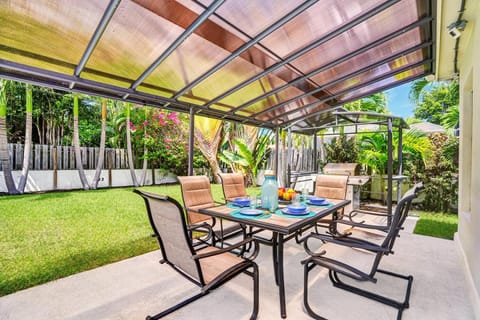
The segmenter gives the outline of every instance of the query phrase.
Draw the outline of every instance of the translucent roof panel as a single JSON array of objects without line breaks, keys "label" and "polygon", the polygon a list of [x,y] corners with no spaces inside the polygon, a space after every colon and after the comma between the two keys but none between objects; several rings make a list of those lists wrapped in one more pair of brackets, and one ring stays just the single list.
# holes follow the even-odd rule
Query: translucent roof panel
[{"label": "translucent roof panel", "polygon": [[84,51],[108,4],[109,0],[83,0],[81,6],[74,5],[68,0],[51,1],[47,0],[25,1],[17,0],[0,1],[0,59],[3,59],[47,70],[73,74],[75,67],[80,60]]},{"label": "translucent roof panel", "polygon": [[[393,57],[399,54],[403,54],[407,50],[414,48],[422,43],[418,28],[402,33],[398,36],[373,48],[361,53],[346,61],[336,65],[324,71],[312,76],[315,81],[323,84],[331,82],[361,69],[372,65],[379,61]],[[402,46],[397,45],[401,42]]]},{"label": "translucent roof panel", "polygon": [[[409,7],[415,6],[415,0],[407,0],[399,2],[388,9],[368,19],[362,23],[341,34],[309,52],[291,63],[305,73],[307,73],[339,58],[347,52],[354,52],[360,49],[366,44],[371,43],[385,36],[409,25],[418,19],[418,13],[412,11]],[[395,19],[395,23],[391,22]]]},{"label": "translucent roof panel", "polygon": [[[149,9],[155,8],[145,8],[129,0],[120,2],[115,14],[112,18],[86,65],[87,70],[84,75],[87,79],[103,81],[107,82],[109,80],[99,79],[97,75],[88,72],[88,69],[95,70],[101,70],[109,74],[120,76],[131,80],[123,84],[125,87],[129,87],[154,61],[183,31],[184,29],[170,22]],[[170,9],[174,9],[181,10],[182,6],[164,6],[165,10]]]},{"label": "translucent roof panel", "polygon": [[383,64],[375,68],[371,69],[356,76],[350,78],[349,81],[345,81],[341,82],[336,85],[329,87],[329,92],[334,95],[345,90],[345,89],[360,85],[360,84],[369,82],[374,79],[378,79],[388,74],[422,61],[423,55],[422,50],[418,50],[414,52],[404,56],[402,56],[388,63]]},{"label": "translucent roof panel", "polygon": [[[302,4],[303,0],[290,0],[286,1],[270,0],[255,1],[245,0],[227,0],[226,3],[217,10],[217,14],[233,25],[241,26],[242,31],[251,37],[255,36],[264,29],[278,20],[296,7]],[[202,4],[209,5],[212,1],[201,1]]]},{"label": "translucent roof panel", "polygon": [[433,0],[288,0],[284,1],[272,0],[41,0],[35,1],[9,0],[0,3],[0,77],[34,83],[39,85],[186,112],[192,110],[206,116],[271,128],[291,126],[293,122],[300,127],[314,126],[321,114],[344,103],[432,73],[435,64],[434,45],[435,9]]},{"label": "translucent roof panel", "polygon": [[282,28],[274,32],[261,43],[270,48],[280,56],[284,57],[310,44],[315,40],[327,35],[341,26],[382,3],[380,0],[357,1],[343,0],[338,1],[334,0],[324,0],[318,2],[308,10],[294,19]]}]

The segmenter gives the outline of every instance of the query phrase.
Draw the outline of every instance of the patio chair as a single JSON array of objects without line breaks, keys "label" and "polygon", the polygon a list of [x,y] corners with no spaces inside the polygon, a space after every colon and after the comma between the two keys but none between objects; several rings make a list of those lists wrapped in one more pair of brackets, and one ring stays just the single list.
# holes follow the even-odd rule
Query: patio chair
[{"label": "patio chair", "polygon": [[187,212],[187,220],[188,224],[195,224],[203,222],[209,223],[213,229],[214,235],[212,238],[212,244],[215,245],[216,241],[219,240],[222,247],[225,239],[233,237],[243,233],[244,238],[247,235],[244,227],[238,223],[230,221],[222,220],[218,221],[212,217],[199,213],[198,210],[215,206],[215,202],[211,192],[211,186],[208,177],[204,176],[178,176],[181,187],[184,205]]},{"label": "patio chair", "polygon": [[[337,230],[337,236],[346,236],[366,240],[374,243],[380,245],[388,233],[390,227],[387,222],[387,218],[388,214],[384,214],[377,212],[370,212],[364,211],[361,216],[363,220],[359,222],[353,221],[352,219],[348,220],[346,219],[335,221]],[[404,194],[400,201],[414,194],[418,195],[419,192],[424,189],[423,183],[420,182],[415,185]],[[403,225],[408,215],[408,211],[405,211],[401,217],[398,225],[399,231],[404,229]],[[373,218],[368,217],[373,215]]]},{"label": "patio chair", "polygon": [[[159,243],[163,259],[159,262],[166,263],[186,278],[201,288],[201,292],[153,316],[149,316],[145,319],[159,319],[206,295],[241,273],[245,273],[253,278],[253,310],[250,319],[256,319],[258,313],[259,299],[259,277],[257,264],[253,261],[258,253],[259,245],[256,240],[249,238],[226,248],[221,249],[211,246],[196,250],[188,233],[195,230],[200,231],[208,231],[210,237],[212,232],[210,225],[204,223],[187,227],[185,222],[183,209],[177,201],[167,196],[150,193],[136,189],[134,192],[142,196],[145,201],[150,224]],[[249,257],[238,256],[228,251],[244,246],[251,242],[254,247]]]},{"label": "patio chair", "polygon": [[[322,197],[331,199],[344,200],[346,199],[348,176],[344,175],[333,175],[321,174],[317,176],[314,188],[314,196]],[[318,234],[317,226],[329,228],[331,233],[336,233],[335,227],[336,227],[334,223],[332,223],[333,219],[324,218],[324,219],[319,220],[315,228]],[[337,211],[337,219],[343,219],[344,208],[342,208]]]},{"label": "patio chair", "polygon": [[[339,238],[332,235],[311,234],[304,240],[304,247],[309,257],[302,261],[304,268],[304,305],[309,315],[316,319],[324,319],[313,311],[309,303],[308,295],[309,279],[309,274],[315,267],[319,266],[329,270],[329,278],[334,286],[360,295],[367,298],[386,304],[398,309],[397,319],[401,319],[403,310],[409,307],[410,292],[414,276],[407,276],[380,269],[379,265],[382,258],[392,252],[393,246],[400,230],[401,225],[407,216],[413,199],[417,197],[418,190],[416,188],[413,192],[403,197],[399,202],[392,218],[392,223],[386,235],[380,245],[371,242],[366,240],[352,237],[343,237]],[[368,282],[377,283],[377,273],[402,279],[407,281],[407,286],[404,301],[397,301],[391,298],[345,283],[340,279],[340,275],[362,282]],[[308,243],[314,238],[324,242],[317,253],[311,250]]]},{"label": "patio chair", "polygon": [[243,174],[239,173],[223,173],[219,175],[220,179],[222,183],[222,187],[225,201],[232,201],[238,197],[248,197],[245,186],[244,178]]},{"label": "patio chair", "polygon": [[[248,197],[245,186],[244,180],[244,176],[240,173],[222,173],[218,175],[221,179],[224,196],[225,201],[232,201],[238,197]],[[268,245],[272,245],[273,241],[273,235],[268,238],[258,234],[264,231],[263,229],[249,227],[247,234],[254,237],[262,243]],[[244,249],[249,251],[249,246]]]}]

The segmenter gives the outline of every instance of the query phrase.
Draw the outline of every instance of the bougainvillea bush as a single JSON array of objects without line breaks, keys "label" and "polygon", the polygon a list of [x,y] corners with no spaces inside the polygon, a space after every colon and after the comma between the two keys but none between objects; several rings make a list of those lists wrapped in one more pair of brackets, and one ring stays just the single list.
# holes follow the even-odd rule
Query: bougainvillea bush
[{"label": "bougainvillea bush", "polygon": [[[134,142],[136,155],[143,159],[148,159],[151,167],[165,169],[177,175],[186,175],[188,164],[188,122],[185,115],[156,108],[151,108],[137,107],[134,113],[132,111],[132,118],[130,124],[130,128]],[[195,154],[195,164],[202,166],[202,158],[200,154]]]}]

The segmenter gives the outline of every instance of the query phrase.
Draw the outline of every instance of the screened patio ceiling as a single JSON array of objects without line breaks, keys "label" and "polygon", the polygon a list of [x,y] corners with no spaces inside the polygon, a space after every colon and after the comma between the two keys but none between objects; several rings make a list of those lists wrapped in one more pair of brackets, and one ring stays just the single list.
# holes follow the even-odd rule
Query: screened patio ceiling
[{"label": "screened patio ceiling", "polygon": [[318,124],[323,113],[348,102],[401,84],[432,73],[435,69],[434,36],[435,21],[434,0],[379,1],[375,0],[326,0],[314,1],[286,0],[110,0],[0,0],[0,77],[17,80],[54,88],[171,109],[271,128],[291,127],[293,131]]}]

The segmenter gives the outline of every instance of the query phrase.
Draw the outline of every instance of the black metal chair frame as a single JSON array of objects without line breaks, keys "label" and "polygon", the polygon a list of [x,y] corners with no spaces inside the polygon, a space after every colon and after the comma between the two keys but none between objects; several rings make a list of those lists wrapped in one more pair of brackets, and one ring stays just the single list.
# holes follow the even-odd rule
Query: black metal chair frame
[{"label": "black metal chair frame", "polygon": [[[391,226],[386,234],[382,246],[365,240],[348,236],[338,237],[334,235],[324,235],[312,233],[304,240],[304,247],[309,256],[308,258],[302,261],[304,268],[304,305],[309,315],[316,319],[325,319],[313,311],[308,299],[308,286],[309,272],[317,266],[323,267],[329,270],[329,276],[330,280],[334,286],[393,307],[398,309],[397,320],[401,319],[403,310],[409,307],[409,301],[411,289],[413,281],[413,276],[409,275],[408,276],[377,268],[383,256],[393,253],[393,245],[404,222],[408,214],[413,199],[417,197],[417,193],[424,187],[422,185],[418,185],[413,188],[413,192],[408,193],[400,200],[394,213]],[[375,254],[370,273],[366,273],[356,268],[337,260],[327,257],[325,249],[317,253],[309,248],[308,241],[312,238],[318,239],[326,243],[331,243],[343,246],[365,250]],[[404,301],[398,301],[388,297],[347,284],[339,278],[339,274],[358,281],[367,281],[377,283],[375,276],[377,272],[390,276],[402,279],[407,281],[407,286]]]},{"label": "black metal chair frame", "polygon": [[[168,196],[160,195],[135,189],[134,192],[140,195],[145,201],[146,206],[150,223],[159,244],[162,255],[161,264],[165,263],[169,265],[185,278],[201,288],[201,292],[180,302],[173,306],[155,315],[146,317],[147,320],[159,319],[171,313],[208,294],[212,291],[235,277],[241,273],[245,273],[253,278],[253,310],[250,319],[253,320],[257,318],[259,303],[259,273],[257,264],[253,261],[259,253],[259,242],[252,238],[248,238],[241,241],[228,247],[215,250],[215,251],[197,254],[195,250],[195,246],[191,241],[192,239],[190,235],[192,231],[207,231],[205,242],[214,234],[209,223],[203,223],[196,225],[187,226],[184,217],[183,207],[174,199]],[[178,209],[178,214],[181,215],[182,227],[184,234],[185,241],[187,241],[199,276],[198,280],[193,278],[183,270],[171,263],[164,249],[163,240],[156,227],[153,219],[149,201],[152,199],[172,202]],[[254,249],[248,257],[242,257],[244,261],[229,268],[224,271],[207,284],[204,279],[201,266],[199,260],[228,252],[243,247],[248,244],[253,244]],[[247,269],[253,269],[251,272]]]}]

